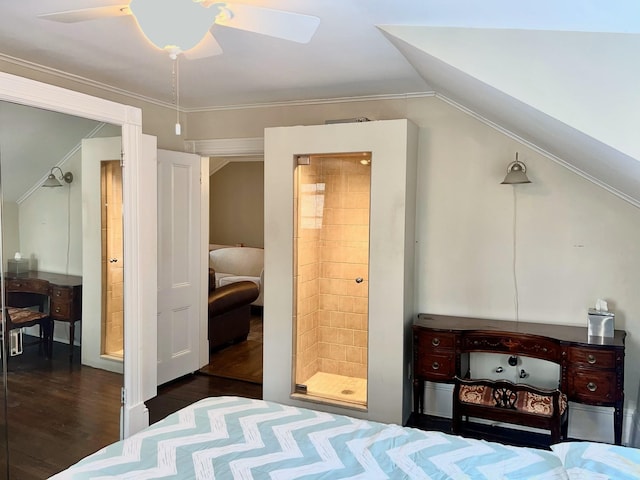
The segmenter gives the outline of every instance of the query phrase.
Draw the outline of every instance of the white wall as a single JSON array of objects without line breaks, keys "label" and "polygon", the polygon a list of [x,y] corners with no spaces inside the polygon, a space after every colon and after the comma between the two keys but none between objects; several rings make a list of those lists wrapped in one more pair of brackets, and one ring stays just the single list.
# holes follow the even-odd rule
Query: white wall
[{"label": "white wall", "polygon": [[13,258],[16,252],[20,251],[19,230],[19,209],[17,203],[5,201],[2,205],[2,238],[3,260],[3,267],[6,271],[8,258]]},{"label": "white wall", "polygon": [[190,139],[258,137],[266,126],[323,124],[326,119],[364,116],[374,119],[407,118],[420,126],[420,148],[418,156],[416,238],[416,312],[468,315],[510,320],[514,318],[512,268],[512,187],[500,184],[517,150],[527,166],[532,184],[518,186],[518,279],[520,294],[520,319],[524,321],[586,325],[586,310],[599,297],[606,298],[616,314],[616,327],[627,330],[625,439],[629,433],[630,416],[636,408],[640,372],[635,367],[640,359],[636,336],[640,330],[640,297],[637,293],[640,277],[640,210],[555,163],[541,153],[434,97],[282,107],[199,113],[190,115]]},{"label": "white wall", "polygon": [[[61,166],[63,172],[72,171],[75,181],[57,188],[37,188],[19,205],[20,249],[23,256],[34,258],[37,262],[37,269],[42,271],[76,275],[82,275],[82,206],[81,197],[82,171],[80,149]],[[52,159],[53,166],[58,159]]]}]

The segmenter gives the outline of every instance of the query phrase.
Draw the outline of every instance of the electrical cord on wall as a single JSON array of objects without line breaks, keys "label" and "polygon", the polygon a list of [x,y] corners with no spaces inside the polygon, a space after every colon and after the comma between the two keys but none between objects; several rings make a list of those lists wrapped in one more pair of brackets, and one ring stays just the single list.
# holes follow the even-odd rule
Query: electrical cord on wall
[{"label": "electrical cord on wall", "polygon": [[[516,328],[517,330],[519,319],[519,297],[517,277],[517,207],[517,199],[516,188],[515,184],[512,188],[513,194],[513,208],[512,231],[512,270],[514,289],[514,304]],[[508,359],[508,365],[515,367],[515,376],[514,381],[518,383],[518,368],[519,360],[517,355],[511,355]]]},{"label": "electrical cord on wall", "polygon": [[70,223],[71,217],[70,219],[71,203],[71,185],[69,182],[67,185],[67,240],[66,263],[65,273],[69,275],[70,253],[70,241],[71,227]]},{"label": "electrical cord on wall", "polygon": [[519,321],[519,297],[517,277],[516,269],[517,247],[517,200],[516,189],[514,185],[513,190],[513,236],[512,234],[513,242],[513,249],[512,268],[514,288],[514,299],[515,315],[516,327]]}]

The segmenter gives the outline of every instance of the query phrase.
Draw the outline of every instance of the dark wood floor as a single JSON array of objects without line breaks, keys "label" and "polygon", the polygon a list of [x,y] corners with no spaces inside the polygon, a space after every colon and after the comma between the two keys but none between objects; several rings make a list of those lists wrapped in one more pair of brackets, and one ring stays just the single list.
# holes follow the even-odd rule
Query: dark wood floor
[{"label": "dark wood floor", "polygon": [[[55,343],[53,360],[48,360],[37,353],[37,347],[27,347],[23,355],[9,358],[7,377],[7,409],[9,476],[12,480],[40,480],[45,479],[119,438],[120,394],[122,375],[80,365],[80,352],[77,348],[73,363],[69,363],[67,345]],[[208,396],[235,395],[262,399],[262,385],[211,376],[195,374],[159,387],[158,396],[147,402],[152,423],[195,401]],[[0,434],[0,478],[6,478],[6,447]],[[3,401],[5,393],[0,390]]]},{"label": "dark wood floor", "polygon": [[199,372],[221,377],[247,381],[253,383],[262,384],[263,370],[263,320],[261,311],[254,311],[250,321],[250,331],[246,340],[232,345],[227,346],[210,353],[209,364],[202,368]]},{"label": "dark wood floor", "polygon": [[11,479],[27,480],[44,479],[119,437],[120,390],[122,383],[122,375],[88,367],[81,367],[79,349],[74,355],[74,363],[69,363],[68,346],[55,342],[52,361],[38,354],[38,346],[26,347],[23,355],[9,358],[7,376],[7,420],[9,444],[9,470]]}]

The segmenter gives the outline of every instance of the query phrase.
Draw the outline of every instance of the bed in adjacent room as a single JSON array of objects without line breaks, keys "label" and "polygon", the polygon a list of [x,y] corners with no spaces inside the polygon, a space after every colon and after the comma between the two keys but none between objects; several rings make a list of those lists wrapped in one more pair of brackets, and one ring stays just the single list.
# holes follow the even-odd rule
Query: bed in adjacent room
[{"label": "bed in adjacent room", "polygon": [[140,479],[155,478],[190,479],[324,479],[490,479],[635,479],[640,478],[640,449],[585,442],[568,442],[553,446],[551,451],[511,446],[460,437],[442,433],[386,424],[259,400],[228,396],[207,398],[188,406],[129,438],[110,445],[56,475],[51,479]]}]

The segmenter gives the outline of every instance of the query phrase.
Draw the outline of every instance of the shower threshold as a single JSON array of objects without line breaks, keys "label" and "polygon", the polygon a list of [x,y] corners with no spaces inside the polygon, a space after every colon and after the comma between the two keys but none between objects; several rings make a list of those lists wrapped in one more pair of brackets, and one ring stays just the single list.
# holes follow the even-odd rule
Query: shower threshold
[{"label": "shower threshold", "polygon": [[367,379],[351,377],[321,372],[317,372],[305,382],[307,389],[306,395],[329,400],[334,400],[362,406],[367,406]]}]

